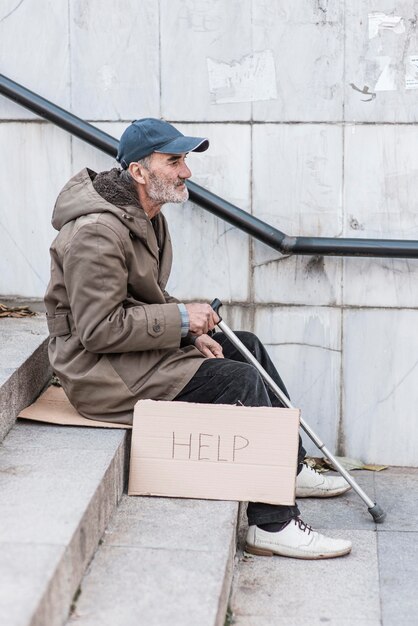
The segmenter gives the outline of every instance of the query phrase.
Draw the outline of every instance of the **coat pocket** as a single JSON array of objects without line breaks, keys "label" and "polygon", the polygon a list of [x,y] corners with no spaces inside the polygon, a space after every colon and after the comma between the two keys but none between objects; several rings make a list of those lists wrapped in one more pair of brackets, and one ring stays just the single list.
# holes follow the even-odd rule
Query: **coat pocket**
[{"label": "coat pocket", "polygon": [[142,386],[158,369],[163,358],[168,352],[156,350],[155,351],[133,352],[107,355],[109,363],[117,375],[129,389],[131,393],[136,394]]}]

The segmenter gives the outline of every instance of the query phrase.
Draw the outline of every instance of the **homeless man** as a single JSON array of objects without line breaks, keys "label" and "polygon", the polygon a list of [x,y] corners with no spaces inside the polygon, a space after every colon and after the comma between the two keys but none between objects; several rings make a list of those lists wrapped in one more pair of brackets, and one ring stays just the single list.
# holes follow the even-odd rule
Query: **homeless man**
[{"label": "homeless man", "polygon": [[[139,399],[172,400],[208,403],[241,404],[248,406],[280,406],[280,402],[266,387],[257,369],[247,363],[222,333],[209,336],[219,318],[207,303],[181,303],[165,291],[172,260],[170,236],[161,208],[166,203],[183,203],[189,198],[185,181],[192,175],[186,163],[187,152],[204,152],[210,146],[207,139],[184,136],[166,121],[149,118],[135,121],[124,131],[119,145],[118,160],[121,167],[97,174],[85,168],[65,185],[56,202],[52,222],[59,233],[51,247],[51,278],[45,299],[50,336],[49,355],[52,366],[72,404],[84,417],[131,424],[134,405]],[[264,503],[249,503],[247,512],[249,525],[246,550],[261,555],[282,555],[307,559],[338,557],[351,551],[350,541],[325,537],[300,520],[298,506],[281,506]],[[305,452],[300,442],[296,496],[326,497],[338,495],[350,488],[342,477],[323,477],[303,463]],[[237,334],[282,389],[287,392],[264,347],[254,334],[243,332]]]}]

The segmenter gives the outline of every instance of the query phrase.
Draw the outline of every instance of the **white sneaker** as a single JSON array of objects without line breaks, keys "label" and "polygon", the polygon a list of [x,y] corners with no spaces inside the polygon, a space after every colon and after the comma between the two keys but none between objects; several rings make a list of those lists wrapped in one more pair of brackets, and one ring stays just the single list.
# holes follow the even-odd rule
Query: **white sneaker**
[{"label": "white sneaker", "polygon": [[328,476],[317,471],[303,463],[303,468],[296,478],[296,498],[316,497],[325,498],[340,495],[348,491],[351,487],[343,477],[339,476]]},{"label": "white sneaker", "polygon": [[350,552],[352,545],[348,540],[329,538],[315,531],[300,519],[296,518],[291,520],[283,529],[277,532],[267,532],[254,525],[250,526],[248,530],[245,551],[252,554],[262,556],[273,556],[274,554],[289,557],[304,559],[322,559],[339,557]]}]

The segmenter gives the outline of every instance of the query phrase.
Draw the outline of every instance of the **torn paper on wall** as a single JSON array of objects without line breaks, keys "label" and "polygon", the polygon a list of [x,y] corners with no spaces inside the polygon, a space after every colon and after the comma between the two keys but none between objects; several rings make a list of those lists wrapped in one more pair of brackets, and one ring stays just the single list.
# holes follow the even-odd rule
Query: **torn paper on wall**
[{"label": "torn paper on wall", "polygon": [[402,16],[387,15],[387,14],[380,12],[373,12],[368,14],[369,39],[372,39],[378,35],[379,31],[385,30],[389,30],[397,34],[405,33],[405,24]]},{"label": "torn paper on wall", "polygon": [[389,91],[396,90],[396,77],[395,68],[391,64],[391,58],[388,56],[379,56],[375,58],[379,65],[380,74],[374,89],[375,92],[382,91]]},{"label": "torn paper on wall", "polygon": [[414,56],[409,56],[407,62],[406,66],[405,83],[405,89],[418,89],[418,55],[412,55]]},{"label": "torn paper on wall", "polygon": [[245,56],[240,61],[224,62],[213,59],[207,57],[207,62],[209,81],[209,88],[212,102],[216,104],[229,103],[250,102],[277,98],[276,74],[272,50],[266,50]]},{"label": "torn paper on wall", "polygon": [[99,70],[98,75],[102,83],[104,90],[108,91],[114,88],[115,83],[117,80],[117,75],[115,70],[113,66],[107,65],[103,65]]}]

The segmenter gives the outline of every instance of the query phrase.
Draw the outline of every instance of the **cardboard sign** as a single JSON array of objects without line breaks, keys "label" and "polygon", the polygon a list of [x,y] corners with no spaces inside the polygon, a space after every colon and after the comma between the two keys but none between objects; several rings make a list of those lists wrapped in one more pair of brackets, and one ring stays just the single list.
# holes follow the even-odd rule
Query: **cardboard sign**
[{"label": "cardboard sign", "polygon": [[249,407],[213,404],[143,400],[136,404],[134,413],[128,494],[133,495],[149,495],[206,499],[253,501],[287,505],[294,505],[298,446],[299,410],[267,407]]}]

